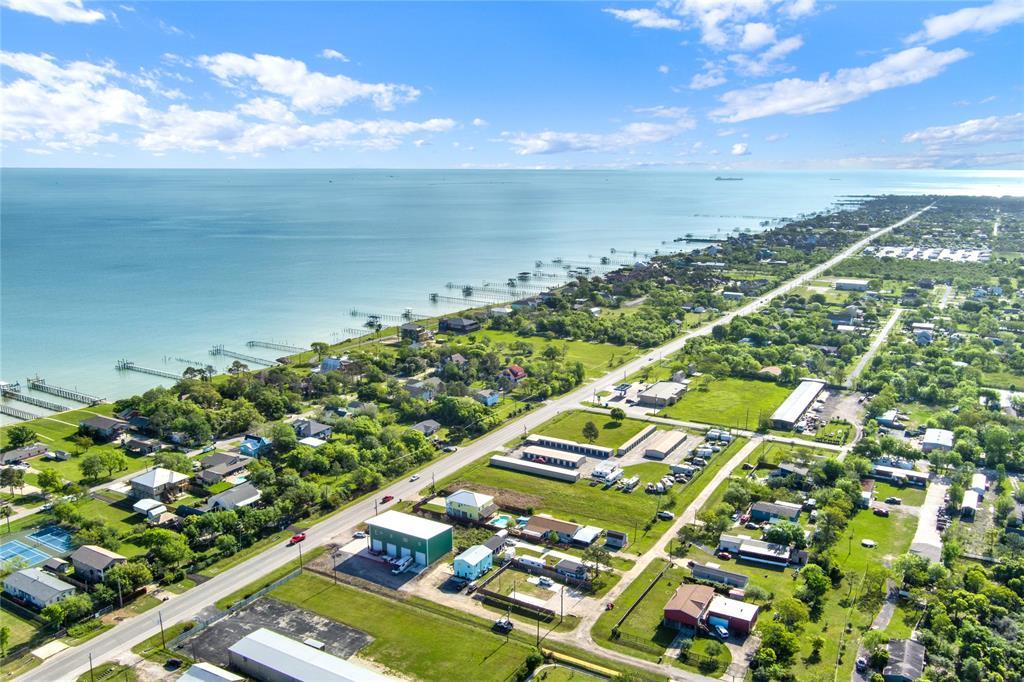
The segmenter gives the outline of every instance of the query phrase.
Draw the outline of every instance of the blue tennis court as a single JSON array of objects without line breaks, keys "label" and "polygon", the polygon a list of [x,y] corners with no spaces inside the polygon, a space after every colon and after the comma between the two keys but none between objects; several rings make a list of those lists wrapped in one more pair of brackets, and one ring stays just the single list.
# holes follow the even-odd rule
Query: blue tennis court
[{"label": "blue tennis court", "polygon": [[59,552],[63,552],[70,551],[74,546],[70,533],[57,526],[47,526],[30,535],[29,538],[47,546]]},{"label": "blue tennis court", "polygon": [[22,560],[29,566],[33,566],[42,562],[49,558],[48,555],[17,540],[12,540],[0,544],[0,562],[5,562],[16,558]]}]

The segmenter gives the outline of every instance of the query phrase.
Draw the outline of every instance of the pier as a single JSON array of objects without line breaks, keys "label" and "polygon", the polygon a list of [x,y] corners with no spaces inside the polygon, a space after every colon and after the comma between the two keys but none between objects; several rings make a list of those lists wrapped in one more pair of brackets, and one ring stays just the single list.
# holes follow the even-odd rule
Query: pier
[{"label": "pier", "polygon": [[491,306],[508,301],[517,300],[524,297],[521,295],[514,296],[497,300],[488,300],[465,297],[459,297],[442,295],[437,293],[429,293],[429,300],[432,302],[458,303],[459,304],[468,303],[483,306]]},{"label": "pier", "polygon": [[269,360],[262,358],[237,352],[227,349],[222,345],[217,345],[210,349],[210,355],[221,355],[239,360],[251,364],[255,364],[267,367],[275,366],[279,364],[276,360]]},{"label": "pier", "polygon": [[306,351],[309,349],[289,345],[287,344],[255,340],[250,340],[246,342],[246,347],[258,347],[288,352],[291,353],[301,353]]},{"label": "pier", "polygon": [[28,421],[41,418],[41,416],[21,409],[10,406],[6,404],[0,403],[0,414],[2,414],[23,420]]},{"label": "pier", "polygon": [[97,397],[74,390],[54,385],[47,384],[43,378],[36,377],[27,379],[27,384],[30,389],[46,393],[88,405],[94,405],[103,402],[103,398]]},{"label": "pier", "polygon": [[67,406],[20,393],[19,389],[14,387],[5,387],[0,392],[3,397],[39,407],[55,412],[61,412],[70,409]]},{"label": "pier", "polygon": [[414,313],[411,309],[406,309],[401,315],[376,313],[364,311],[353,308],[349,311],[351,316],[390,322],[398,324],[402,324],[406,322],[424,319],[429,319],[430,315],[422,315]]},{"label": "pier", "polygon": [[171,379],[176,380],[182,379],[182,375],[166,371],[137,365],[133,362],[122,359],[115,364],[115,369],[119,371],[133,371]]}]

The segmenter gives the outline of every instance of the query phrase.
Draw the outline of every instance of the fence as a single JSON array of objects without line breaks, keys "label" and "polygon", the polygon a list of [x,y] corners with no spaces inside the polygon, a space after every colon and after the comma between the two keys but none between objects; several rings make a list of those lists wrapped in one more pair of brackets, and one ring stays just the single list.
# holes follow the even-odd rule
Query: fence
[{"label": "fence", "polygon": [[625,612],[621,618],[616,623],[613,629],[618,630],[622,624],[637,607],[661,579],[668,570],[672,567],[672,563],[668,562],[662,570],[651,582],[651,583]]}]

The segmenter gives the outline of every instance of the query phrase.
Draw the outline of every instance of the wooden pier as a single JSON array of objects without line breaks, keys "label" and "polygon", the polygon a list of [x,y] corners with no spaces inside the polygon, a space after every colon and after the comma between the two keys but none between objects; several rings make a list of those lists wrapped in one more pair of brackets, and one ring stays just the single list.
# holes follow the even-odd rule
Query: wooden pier
[{"label": "wooden pier", "polygon": [[306,352],[309,348],[303,348],[281,343],[255,340],[250,340],[246,342],[246,347],[258,347],[288,352],[292,354]]},{"label": "wooden pier", "polygon": [[38,415],[6,404],[0,403],[0,414],[2,414],[23,420],[28,421],[41,418],[42,415]]},{"label": "wooden pier", "polygon": [[61,412],[70,409],[67,406],[21,393],[19,389],[14,387],[5,387],[0,392],[3,397],[46,409],[55,412]]},{"label": "wooden pier", "polygon": [[279,362],[241,353],[227,349],[222,345],[217,345],[210,349],[210,355],[221,355],[239,360],[250,364],[254,364],[269,367],[276,366],[280,364]]},{"label": "wooden pier", "polygon": [[176,380],[181,380],[183,375],[177,374],[163,370],[140,366],[131,361],[122,359],[116,363],[115,368],[119,371],[133,371]]},{"label": "wooden pier", "polygon": [[103,398],[98,397],[83,393],[76,390],[48,384],[42,378],[36,377],[27,379],[27,383],[30,389],[46,393],[88,405],[94,405],[103,402]]}]

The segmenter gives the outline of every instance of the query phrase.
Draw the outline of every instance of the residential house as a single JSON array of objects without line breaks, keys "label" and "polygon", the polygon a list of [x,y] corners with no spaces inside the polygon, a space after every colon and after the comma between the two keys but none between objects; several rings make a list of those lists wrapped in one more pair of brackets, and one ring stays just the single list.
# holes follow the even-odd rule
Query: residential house
[{"label": "residential house", "polygon": [[789,462],[781,462],[769,475],[769,477],[777,478],[780,477],[795,476],[803,481],[809,474],[809,469]]},{"label": "residential house", "polygon": [[613,551],[622,549],[628,545],[628,535],[626,532],[613,530],[606,530],[605,545],[608,549]]},{"label": "residential house", "polygon": [[251,483],[245,482],[211,496],[203,506],[199,508],[201,512],[231,511],[254,504],[261,498],[261,491]]},{"label": "residential house", "polygon": [[403,324],[399,327],[400,337],[403,341],[409,341],[413,343],[420,343],[429,340],[430,336],[430,332],[423,326],[414,322],[408,322]]},{"label": "residential house", "polygon": [[937,449],[947,451],[952,450],[954,441],[954,432],[945,429],[929,428],[926,431],[922,440],[922,451],[927,452]]},{"label": "residential house", "polygon": [[479,331],[481,327],[480,323],[473,319],[461,317],[455,317],[451,318],[440,318],[438,328],[440,332],[447,332],[460,334],[464,334]]},{"label": "residential house", "polygon": [[218,483],[226,478],[240,474],[245,471],[252,458],[244,455],[231,453],[214,453],[199,461],[200,471],[196,474],[196,478],[205,485],[212,485]]},{"label": "residential house", "polygon": [[714,588],[705,585],[693,584],[681,584],[675,591],[673,595],[663,609],[663,622],[666,626],[678,629],[685,627],[695,630],[701,627],[705,613],[715,593]]},{"label": "residential house", "polygon": [[874,499],[875,489],[875,481],[870,479],[863,479],[860,481],[861,489],[861,494],[857,505],[865,509],[869,508]]},{"label": "residential house", "polygon": [[39,443],[26,446],[0,453],[0,465],[8,465],[24,461],[32,457],[48,455],[49,451],[46,445]]},{"label": "residential house", "polygon": [[456,367],[461,369],[467,366],[469,362],[461,353],[454,353],[445,360],[444,365],[450,364],[454,364]]},{"label": "residential house", "polygon": [[441,427],[440,423],[432,419],[428,419],[420,422],[412,426],[411,429],[422,433],[428,437],[434,435]]},{"label": "residential house", "polygon": [[561,575],[570,578],[578,580],[585,580],[587,576],[587,568],[583,563],[570,559],[563,559],[555,565],[555,571]]},{"label": "residential house", "polygon": [[756,522],[769,521],[780,519],[794,522],[799,519],[800,509],[800,505],[793,507],[772,502],[764,501],[758,501],[753,504],[750,509],[750,515],[752,520]]},{"label": "residential house", "polygon": [[246,434],[242,442],[239,447],[239,452],[248,457],[257,458],[269,452],[272,444],[269,439],[253,434]]},{"label": "residential house", "polygon": [[132,496],[138,498],[151,498],[158,499],[164,497],[172,498],[182,493],[188,485],[189,477],[182,473],[161,467],[156,467],[130,480],[131,492]]},{"label": "residential house", "polygon": [[891,409],[876,418],[876,422],[881,426],[888,428],[899,428],[901,425],[899,419],[900,419],[899,412],[895,409]]},{"label": "residential house", "polygon": [[475,392],[473,396],[480,403],[488,407],[494,407],[501,401],[501,393],[493,389],[483,389]]},{"label": "residential house", "polygon": [[148,438],[130,438],[124,445],[124,449],[135,455],[145,455],[154,453],[162,449],[163,445],[159,440]]},{"label": "residential house", "polygon": [[50,557],[39,566],[44,570],[57,575],[65,575],[71,570],[71,564],[63,559],[56,557]]},{"label": "residential house", "polygon": [[440,378],[434,377],[421,380],[408,382],[405,387],[412,398],[420,399],[430,402],[445,390],[445,384]]},{"label": "residential house", "polygon": [[492,496],[465,489],[461,489],[448,496],[445,501],[446,514],[452,518],[476,521],[484,521],[495,513],[498,509]]},{"label": "residential house", "polygon": [[104,548],[94,545],[83,545],[76,550],[68,557],[75,569],[74,576],[85,582],[92,583],[102,582],[106,572],[111,566],[128,561],[125,557]]},{"label": "residential house", "polygon": [[75,593],[75,587],[38,568],[28,568],[11,573],[4,580],[4,591],[16,600],[40,610],[48,606],[59,602]]},{"label": "residential house", "polygon": [[522,532],[528,539],[539,540],[547,538],[553,533],[557,536],[559,543],[566,544],[572,543],[574,535],[580,530],[580,525],[544,516],[535,515],[530,518]]},{"label": "residential house", "polygon": [[79,430],[98,441],[107,442],[112,440],[118,437],[128,429],[129,425],[126,421],[110,417],[96,415],[79,422]]},{"label": "residential house", "polygon": [[888,644],[888,660],[882,672],[882,676],[885,682],[914,682],[922,678],[925,662],[926,647],[919,642],[908,639],[891,639]]},{"label": "residential house", "polygon": [[500,531],[487,540],[484,544],[495,556],[508,545],[509,541],[506,531]]},{"label": "residential house", "polygon": [[293,422],[292,426],[298,439],[310,437],[325,440],[329,440],[332,434],[333,427],[308,419],[300,419]]},{"label": "residential house", "polygon": [[499,373],[499,378],[506,381],[513,386],[517,384],[521,381],[527,378],[527,373],[522,367],[516,364],[511,364]]},{"label": "residential house", "polygon": [[454,574],[458,577],[468,580],[475,580],[488,571],[493,566],[493,554],[491,549],[484,545],[473,545],[454,558]]}]

